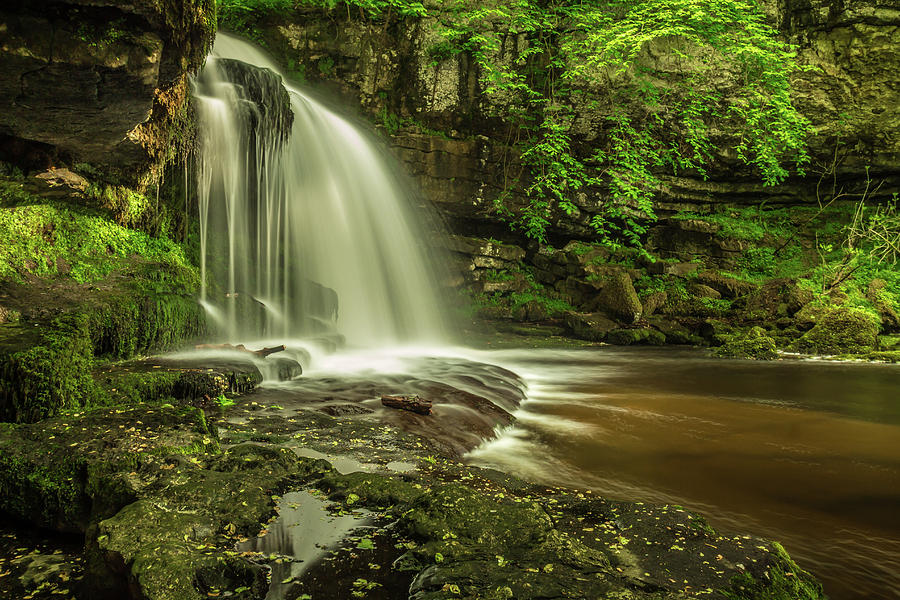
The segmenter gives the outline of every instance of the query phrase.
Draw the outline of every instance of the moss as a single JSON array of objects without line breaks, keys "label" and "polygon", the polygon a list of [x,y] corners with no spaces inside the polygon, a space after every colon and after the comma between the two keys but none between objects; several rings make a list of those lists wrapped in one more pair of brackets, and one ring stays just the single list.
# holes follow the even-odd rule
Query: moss
[{"label": "moss", "polygon": [[29,330],[33,325],[1,326],[5,349],[0,345],[0,419],[21,422],[35,421],[65,410],[89,404],[97,397],[97,389],[90,375],[93,357],[88,315],[81,314],[59,317],[36,334]]},{"label": "moss", "polygon": [[772,360],[778,357],[775,340],[761,327],[753,327],[746,334],[736,336],[714,351],[714,355],[721,357],[740,358],[746,358],[760,360]]},{"label": "moss", "polygon": [[[131,255],[139,255],[171,269],[192,270],[182,248],[169,239],[152,237],[143,232],[124,227],[113,222],[100,211],[68,203],[50,200],[28,193],[21,183],[0,178],[0,279],[22,280],[26,274],[42,276],[66,275],[79,282],[97,281],[115,270],[129,266]],[[194,274],[195,287],[200,279]]]},{"label": "moss", "polygon": [[612,330],[607,334],[606,341],[611,344],[624,346],[638,344],[661,345],[665,344],[666,340],[666,336],[662,333],[654,329],[628,329],[622,328]]},{"label": "moss", "polygon": [[826,598],[821,585],[808,573],[799,568],[780,544],[774,541],[771,545],[773,550],[770,562],[767,566],[765,582],[746,573],[732,577],[730,588],[721,592],[724,596],[732,600],[822,600]]},{"label": "moss", "polygon": [[798,351],[819,354],[850,354],[867,353],[875,348],[879,326],[878,318],[866,311],[850,307],[836,306],[815,308],[815,325],[795,342],[794,346]]}]

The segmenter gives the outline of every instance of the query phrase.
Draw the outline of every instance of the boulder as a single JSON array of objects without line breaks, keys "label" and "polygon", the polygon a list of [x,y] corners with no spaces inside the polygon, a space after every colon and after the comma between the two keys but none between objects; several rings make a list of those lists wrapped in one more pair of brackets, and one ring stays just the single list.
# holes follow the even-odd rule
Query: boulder
[{"label": "boulder", "polygon": [[752,328],[745,334],[736,336],[714,351],[714,355],[721,357],[753,359],[758,360],[772,360],[778,357],[775,340],[762,328],[757,326]]},{"label": "boulder", "polygon": [[870,283],[867,290],[867,298],[879,314],[881,321],[883,331],[890,333],[900,332],[900,316],[895,308],[898,300],[887,291],[885,281],[881,279],[873,279]]},{"label": "boulder", "polygon": [[666,336],[659,331],[648,328],[618,328],[609,332],[607,336],[607,342],[611,344],[624,346],[640,344],[657,345],[662,345],[666,343]]},{"label": "boulder", "polygon": [[700,298],[719,299],[723,296],[721,293],[712,287],[699,283],[694,283],[687,286],[687,291],[693,295]]},{"label": "boulder", "polygon": [[844,306],[820,307],[811,316],[815,321],[815,325],[795,342],[794,349],[811,354],[854,354],[870,352],[876,347],[879,328],[878,318],[871,313],[856,308]]},{"label": "boulder", "polygon": [[567,326],[572,332],[574,336],[583,339],[596,342],[600,342],[605,340],[608,332],[618,327],[618,324],[603,313],[585,313],[567,312],[565,315],[565,322]]},{"label": "boulder", "polygon": [[668,295],[665,291],[660,291],[649,295],[642,301],[642,312],[645,319],[653,314],[667,303]]},{"label": "boulder", "polygon": [[623,323],[632,324],[638,321],[642,315],[643,307],[635,290],[630,276],[624,272],[618,272],[604,283],[596,298],[597,307]]}]

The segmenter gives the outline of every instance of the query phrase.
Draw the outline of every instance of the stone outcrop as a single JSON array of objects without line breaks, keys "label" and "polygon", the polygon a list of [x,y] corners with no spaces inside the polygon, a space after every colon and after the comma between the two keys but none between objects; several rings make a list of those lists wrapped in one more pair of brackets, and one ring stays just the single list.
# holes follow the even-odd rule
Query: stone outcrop
[{"label": "stone outcrop", "polygon": [[60,163],[88,163],[128,178],[144,175],[152,164],[172,159],[172,148],[189,132],[186,74],[200,68],[207,53],[215,30],[215,10],[213,0],[193,0],[171,3],[142,0],[121,3],[114,0],[12,0],[0,8],[0,158],[24,164],[30,168],[45,168]]}]

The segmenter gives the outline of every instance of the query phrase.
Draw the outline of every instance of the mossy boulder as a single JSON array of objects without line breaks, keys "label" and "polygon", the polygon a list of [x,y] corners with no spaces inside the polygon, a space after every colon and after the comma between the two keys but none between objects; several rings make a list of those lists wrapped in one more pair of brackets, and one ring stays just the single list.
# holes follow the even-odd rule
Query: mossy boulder
[{"label": "mossy boulder", "polygon": [[575,337],[586,340],[596,342],[600,342],[605,340],[608,333],[612,330],[618,327],[617,323],[611,319],[604,313],[579,313],[572,311],[565,313],[565,321],[566,325],[572,332]]},{"label": "mossy boulder", "polygon": [[192,409],[177,409],[172,406],[126,410],[107,409],[84,415],[72,415],[25,425],[6,425],[0,429],[0,510],[32,524],[64,531],[85,531],[92,519],[108,517],[133,500],[144,483],[139,477],[128,475],[137,471],[142,464],[160,463],[164,456],[201,452],[218,448],[214,433],[209,430],[202,412]]},{"label": "mossy boulder", "polygon": [[833,306],[829,307],[819,307],[806,314],[816,324],[793,343],[793,348],[801,352],[816,354],[858,354],[870,352],[875,348],[880,325],[878,318],[870,312],[847,306]]},{"label": "mossy boulder", "polygon": [[602,283],[602,287],[596,296],[596,307],[625,324],[635,323],[641,317],[643,308],[630,276],[625,271],[617,271]]},{"label": "mossy boulder", "polygon": [[738,334],[713,352],[716,356],[734,358],[746,358],[760,360],[772,360],[778,357],[775,340],[762,328],[757,326],[752,328],[744,334]]},{"label": "mossy boulder", "polygon": [[771,545],[773,550],[763,565],[762,577],[746,572],[733,577],[729,589],[724,591],[725,597],[731,600],[817,600],[825,598],[821,584],[797,565],[780,544],[774,541]]},{"label": "mossy boulder", "polygon": [[192,510],[177,510],[148,499],[131,503],[114,516],[98,524],[96,536],[90,546],[88,572],[94,592],[102,592],[108,595],[116,591],[139,590],[139,597],[149,600],[205,600],[213,590],[243,588],[242,592],[231,597],[248,599],[263,597],[268,586],[264,568],[236,556],[213,551],[203,552],[203,548],[214,549],[215,537],[220,524],[213,516]]},{"label": "mossy boulder", "polygon": [[649,328],[618,328],[609,332],[606,341],[611,344],[623,346],[641,344],[658,345],[662,345],[666,343],[666,336],[658,330]]}]

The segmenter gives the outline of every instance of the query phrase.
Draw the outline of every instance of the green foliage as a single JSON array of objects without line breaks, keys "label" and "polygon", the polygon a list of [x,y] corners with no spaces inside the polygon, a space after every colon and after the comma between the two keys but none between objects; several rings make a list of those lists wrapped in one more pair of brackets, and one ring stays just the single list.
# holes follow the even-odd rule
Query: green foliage
[{"label": "green foliage", "polygon": [[[781,42],[753,0],[615,0],[605,4],[565,1],[510,0],[489,6],[462,7],[445,25],[444,36],[449,45],[437,44],[428,53],[437,61],[468,51],[477,62],[486,94],[500,98],[503,116],[516,132],[520,153],[532,176],[523,186],[530,202],[521,210],[507,207],[508,193],[497,200],[498,209],[529,236],[543,241],[546,229],[559,211],[573,215],[575,194],[603,195],[591,222],[601,238],[612,244],[626,243],[637,246],[648,222],[654,219],[653,200],[660,184],[657,173],[691,170],[703,176],[713,150],[712,127],[727,128],[736,140],[733,149],[746,164],[755,166],[766,185],[776,184],[788,176],[788,163],[800,168],[806,162],[805,139],[810,125],[791,105],[790,78],[798,69],[793,48]],[[584,108],[601,108],[607,114],[603,142],[587,160],[575,148],[576,124]],[[665,52],[679,62],[679,68],[663,72],[650,68],[649,49]],[[726,96],[718,91],[717,81],[723,71],[739,73],[739,90]],[[528,44],[511,58],[502,43],[505,33],[525,35]]]}]

